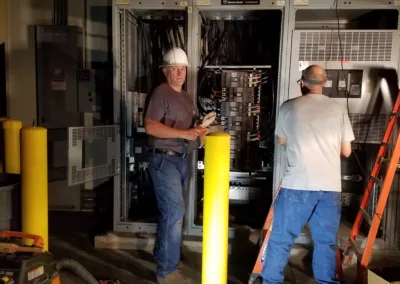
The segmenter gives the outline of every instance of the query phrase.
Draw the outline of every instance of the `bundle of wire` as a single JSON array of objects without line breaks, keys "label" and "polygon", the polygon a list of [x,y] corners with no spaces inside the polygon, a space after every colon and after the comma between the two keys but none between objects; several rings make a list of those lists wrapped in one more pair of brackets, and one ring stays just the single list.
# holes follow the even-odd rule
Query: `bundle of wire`
[{"label": "bundle of wire", "polygon": [[173,47],[179,47],[185,50],[186,37],[184,32],[185,20],[180,17],[165,18],[161,17],[150,20],[140,19],[138,22],[140,37],[142,37],[141,44],[141,53],[142,55],[140,64],[138,64],[139,82],[138,82],[140,91],[148,93],[156,86],[160,84],[164,79],[159,67],[163,61],[163,52]]}]

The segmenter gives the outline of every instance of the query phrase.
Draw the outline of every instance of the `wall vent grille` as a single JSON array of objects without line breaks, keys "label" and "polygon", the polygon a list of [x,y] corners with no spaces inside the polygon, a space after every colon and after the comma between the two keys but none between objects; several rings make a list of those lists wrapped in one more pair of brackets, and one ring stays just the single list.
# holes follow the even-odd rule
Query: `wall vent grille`
[{"label": "wall vent grille", "polygon": [[[69,139],[68,152],[68,186],[76,185],[119,174],[120,163],[118,161],[120,155],[117,136],[119,135],[119,127],[115,125],[110,125],[106,126],[71,127],[68,130]],[[92,166],[85,166],[86,161],[90,160],[94,163]],[[104,140],[102,141],[97,141],[102,143],[97,143],[96,144],[96,140]]]},{"label": "wall vent grille", "polygon": [[342,53],[340,49],[340,42],[342,46],[344,61],[356,61],[360,62],[367,61],[391,61],[393,38],[393,32],[367,31],[340,31],[340,40],[336,31],[305,31],[300,33],[299,61],[342,61]]}]

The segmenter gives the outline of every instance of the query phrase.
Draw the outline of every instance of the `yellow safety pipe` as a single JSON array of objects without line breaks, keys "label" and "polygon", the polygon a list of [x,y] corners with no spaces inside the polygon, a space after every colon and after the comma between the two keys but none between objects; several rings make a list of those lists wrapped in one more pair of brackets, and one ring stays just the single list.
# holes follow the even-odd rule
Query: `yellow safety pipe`
[{"label": "yellow safety pipe", "polygon": [[230,135],[222,132],[217,132],[206,135],[205,142],[205,161],[204,184],[203,231],[202,268],[202,284],[227,284],[228,255],[228,241],[229,219],[229,183],[230,161]]},{"label": "yellow safety pipe", "polygon": [[1,130],[0,137],[0,172],[3,173],[4,171],[4,152],[5,148],[4,139],[4,134],[3,125],[4,121],[8,120],[8,118],[6,117],[0,117]]},{"label": "yellow safety pipe", "polygon": [[22,232],[38,235],[42,237],[44,241],[44,248],[48,251],[48,177],[47,154],[47,129],[40,127],[29,127],[21,129],[21,174],[22,214]]},{"label": "yellow safety pipe", "polygon": [[4,138],[4,144],[5,162],[4,169],[6,173],[15,174],[20,174],[20,131],[22,127],[22,122],[20,121],[10,119],[3,122]]}]

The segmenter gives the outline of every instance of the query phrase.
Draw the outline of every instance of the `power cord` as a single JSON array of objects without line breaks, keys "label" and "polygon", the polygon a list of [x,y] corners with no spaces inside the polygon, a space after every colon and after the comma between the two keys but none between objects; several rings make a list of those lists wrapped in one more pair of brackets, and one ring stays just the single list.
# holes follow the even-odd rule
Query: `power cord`
[{"label": "power cord", "polygon": [[[343,66],[343,61],[345,60],[344,56],[342,43],[340,33],[340,23],[338,7],[338,0],[335,0],[335,10],[337,21],[337,29],[339,44],[341,60],[340,61],[342,74],[346,74]],[[352,151],[352,153],[356,159],[359,167],[361,170],[365,178],[367,177],[366,173],[355,151]],[[350,87],[346,85],[346,90],[347,96],[346,100],[348,116],[350,117],[349,100],[350,93],[349,92],[348,87]]]}]

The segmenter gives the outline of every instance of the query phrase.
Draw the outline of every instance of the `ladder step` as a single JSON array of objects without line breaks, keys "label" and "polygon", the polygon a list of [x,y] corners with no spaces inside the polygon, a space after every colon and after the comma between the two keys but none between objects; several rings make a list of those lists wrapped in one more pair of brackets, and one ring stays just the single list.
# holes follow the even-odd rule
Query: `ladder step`
[{"label": "ladder step", "polygon": [[372,222],[372,219],[370,215],[369,215],[367,211],[362,208],[360,208],[360,212],[363,216],[364,220],[366,220],[367,221],[370,226]]},{"label": "ladder step", "polygon": [[393,144],[392,143],[382,142],[381,141],[381,146],[385,147],[390,150],[391,149],[393,148]]},{"label": "ladder step", "polygon": [[352,249],[356,256],[358,260],[361,260],[362,258],[362,254],[358,248],[355,243],[355,240],[351,238],[349,239],[350,243],[350,244],[352,248]]},{"label": "ladder step", "polygon": [[[383,164],[383,163],[387,163],[391,160],[388,158],[382,158],[384,157],[380,158],[379,162]],[[400,169],[400,164],[397,164],[397,168]]]},{"label": "ladder step", "polygon": [[375,183],[380,186],[382,186],[382,184],[383,182],[379,179],[373,176],[370,176],[370,179]]},{"label": "ladder step", "polygon": [[391,116],[395,116],[399,117],[400,115],[400,113],[398,112],[393,112],[392,111]]},{"label": "ladder step", "polygon": [[383,156],[380,160],[381,163],[386,163],[390,161],[390,159],[388,158],[383,158]]}]

